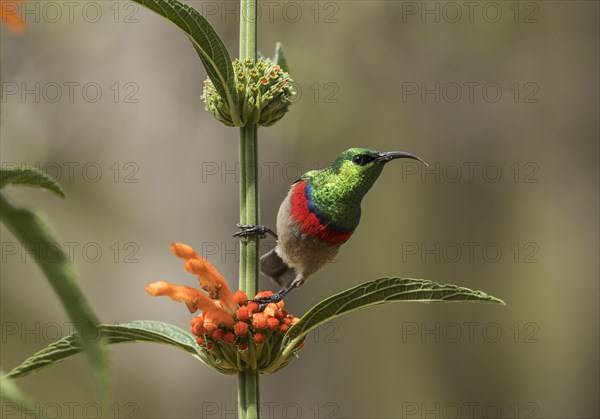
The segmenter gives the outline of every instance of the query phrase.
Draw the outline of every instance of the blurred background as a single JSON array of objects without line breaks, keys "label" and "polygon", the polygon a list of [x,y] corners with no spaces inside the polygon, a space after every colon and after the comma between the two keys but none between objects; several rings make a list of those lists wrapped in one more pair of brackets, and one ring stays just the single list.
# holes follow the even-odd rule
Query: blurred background
[{"label": "blurred background", "polygon": [[[259,20],[259,50],[272,56],[276,41],[282,41],[299,94],[288,115],[274,127],[260,129],[261,222],[274,227],[277,210],[291,183],[303,172],[325,166],[343,150],[355,146],[412,152],[430,162],[427,169],[409,160],[390,163],[363,203],[362,223],[335,261],[286,299],[286,307],[298,317],[323,298],[365,281],[384,276],[424,278],[483,290],[506,301],[506,307],[477,304],[392,304],[341,317],[311,333],[299,358],[279,374],[262,377],[262,406],[264,417],[314,418],[415,417],[591,418],[599,416],[599,227],[598,223],[599,3],[586,1],[472,2],[330,1],[262,2]],[[236,288],[240,247],[233,235],[238,217],[238,131],[218,124],[203,108],[201,97],[205,72],[190,42],[178,29],[149,10],[127,1],[24,1],[21,12],[28,24],[24,33],[13,33],[5,24],[1,30],[1,165],[36,165],[58,179],[68,198],[23,187],[6,190],[14,202],[41,212],[76,265],[82,287],[102,321],[109,323],[148,319],[170,322],[187,330],[190,315],[182,304],[148,297],[143,288],[156,279],[194,286],[196,281],[169,252],[170,241],[187,242],[207,257]],[[115,401],[109,416],[143,418],[236,417],[236,380],[211,371],[183,352],[158,344],[113,346]],[[3,226],[0,310],[2,329],[0,365],[6,371],[73,328],[31,256]],[[77,356],[58,366],[18,381],[21,388],[49,409],[58,403],[65,418],[73,404],[75,416],[94,415],[83,410],[96,402],[92,379],[82,356]],[[187,1],[206,15],[233,54],[237,56],[239,2],[233,1]],[[265,251],[275,245],[271,238],[264,240]],[[260,286],[276,289],[265,277]]]}]

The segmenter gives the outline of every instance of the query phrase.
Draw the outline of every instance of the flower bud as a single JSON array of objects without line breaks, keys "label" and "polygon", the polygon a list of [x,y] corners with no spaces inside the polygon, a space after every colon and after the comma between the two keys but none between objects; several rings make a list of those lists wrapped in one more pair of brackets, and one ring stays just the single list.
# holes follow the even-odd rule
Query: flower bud
[{"label": "flower bud", "polygon": [[267,327],[267,321],[266,316],[262,313],[254,313],[252,317],[252,325],[255,329],[259,330],[266,329]]},{"label": "flower bud", "polygon": [[232,343],[235,342],[235,334],[232,332],[226,332],[224,336],[223,340],[228,343]]},{"label": "flower bud", "polygon": [[241,336],[245,335],[248,331],[248,324],[240,321],[241,322],[237,322],[234,326],[234,331],[235,335],[240,336]]},{"label": "flower bud", "polygon": [[210,336],[216,342],[222,341],[224,339],[225,331],[224,329],[220,328],[218,328],[212,332]]},{"label": "flower bud", "polygon": [[[296,92],[292,85],[293,82],[288,73],[283,71],[278,65],[274,65],[269,59],[259,59],[258,61],[250,60],[241,61],[236,59],[232,64],[236,78],[236,87],[238,102],[236,111],[241,121],[236,124],[242,127],[249,123],[255,123],[262,126],[269,126],[281,119],[288,109]],[[209,111],[220,121],[228,126],[235,126],[234,118],[227,99],[222,97],[215,88],[211,80],[207,78],[204,83],[203,98],[205,105],[205,109]]]},{"label": "flower bud", "polygon": [[244,302],[248,300],[247,294],[240,290],[237,290],[233,295],[233,300],[239,305],[243,304]]},{"label": "flower bud", "polygon": [[277,330],[279,327],[280,323],[278,319],[274,317],[269,317],[267,320],[267,329],[272,330]]},{"label": "flower bud", "polygon": [[193,319],[192,318],[191,327],[191,331],[193,335],[199,336],[206,333],[207,332],[204,327],[203,325],[204,321],[204,319],[202,315],[198,315],[198,316]]},{"label": "flower bud", "polygon": [[245,322],[249,320],[251,313],[249,308],[245,306],[241,306],[237,311],[237,317],[239,321]]}]

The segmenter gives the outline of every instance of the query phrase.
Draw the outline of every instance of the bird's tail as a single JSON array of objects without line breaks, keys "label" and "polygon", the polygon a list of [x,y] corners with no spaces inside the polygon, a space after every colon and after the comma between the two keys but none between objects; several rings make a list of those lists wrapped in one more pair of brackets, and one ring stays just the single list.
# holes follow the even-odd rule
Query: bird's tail
[{"label": "bird's tail", "polygon": [[264,274],[269,277],[283,288],[288,288],[295,278],[295,273],[293,269],[289,267],[277,252],[275,248],[260,258],[260,271]]}]

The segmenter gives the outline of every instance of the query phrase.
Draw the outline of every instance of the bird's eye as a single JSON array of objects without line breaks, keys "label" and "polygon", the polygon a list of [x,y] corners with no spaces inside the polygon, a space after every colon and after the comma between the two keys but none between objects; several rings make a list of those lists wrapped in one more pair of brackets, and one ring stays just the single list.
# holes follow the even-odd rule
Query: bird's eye
[{"label": "bird's eye", "polygon": [[356,164],[356,165],[363,166],[370,162],[374,160],[374,158],[370,156],[363,154],[359,154],[354,156],[353,155],[352,162]]}]

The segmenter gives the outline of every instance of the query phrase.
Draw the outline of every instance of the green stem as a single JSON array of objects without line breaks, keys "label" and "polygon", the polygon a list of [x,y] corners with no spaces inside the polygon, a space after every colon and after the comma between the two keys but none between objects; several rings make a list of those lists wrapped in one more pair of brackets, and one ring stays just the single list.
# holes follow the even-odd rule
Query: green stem
[{"label": "green stem", "polygon": [[257,0],[240,0],[240,39],[239,43],[240,49],[240,60],[244,60],[249,59],[256,60],[257,56],[256,52],[257,48]]},{"label": "green stem", "polygon": [[[254,124],[250,124],[240,129],[240,222],[243,224],[249,224],[254,225],[259,224],[258,179],[258,164],[257,159],[258,155],[257,144],[257,126]],[[250,236],[242,239],[241,244],[240,287],[249,297],[253,297],[256,293],[258,288],[258,272],[259,240],[258,236]]]},{"label": "green stem", "polygon": [[[258,157],[257,136],[257,124],[249,124],[240,129],[240,224],[259,225]],[[259,240],[258,236],[249,236],[241,239],[240,276],[239,283],[240,289],[250,297],[254,296],[258,288],[258,274]],[[240,0],[240,60],[250,59],[256,61],[257,57],[256,35],[257,31],[257,0]],[[259,404],[259,370],[248,370],[238,374],[238,409],[239,417],[243,419],[252,419],[260,417]]]}]

